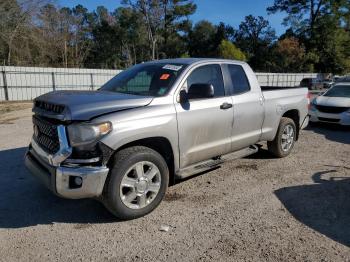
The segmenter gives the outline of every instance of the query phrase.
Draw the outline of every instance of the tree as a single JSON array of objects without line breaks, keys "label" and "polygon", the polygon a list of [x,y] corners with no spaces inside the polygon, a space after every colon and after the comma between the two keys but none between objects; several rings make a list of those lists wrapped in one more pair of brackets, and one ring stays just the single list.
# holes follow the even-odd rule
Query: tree
[{"label": "tree", "polygon": [[244,53],[231,42],[227,40],[222,40],[221,44],[219,46],[218,51],[219,57],[226,59],[232,59],[237,60],[246,61],[246,57]]},{"label": "tree", "polygon": [[301,72],[304,68],[305,58],[306,54],[305,49],[298,39],[294,37],[285,38],[277,42],[275,50],[276,60],[276,66],[275,70],[279,72]]},{"label": "tree", "polygon": [[301,33],[308,33],[311,39],[314,34],[315,30],[315,26],[324,13],[329,12],[330,4],[330,0],[275,0],[273,6],[267,8],[268,12],[272,13],[281,12],[286,12],[287,16],[284,20],[284,25],[291,25],[293,29]]},{"label": "tree", "polygon": [[284,12],[288,15],[284,18],[284,25],[290,25],[294,31],[306,40],[307,49],[311,49],[314,48],[315,43],[314,39],[319,32],[319,26],[325,23],[323,22],[332,20],[336,23],[331,22],[329,25],[335,29],[339,27],[343,24],[345,28],[349,28],[350,14],[350,2],[347,0],[275,0],[273,5],[267,8],[268,13]]},{"label": "tree", "polygon": [[19,64],[24,57],[29,57],[28,51],[29,51],[26,42],[30,40],[32,27],[33,18],[44,1],[34,0],[21,1],[11,0],[2,0],[0,3],[0,50],[1,57],[5,65]]},{"label": "tree", "polygon": [[232,41],[234,39],[235,33],[236,32],[234,28],[232,26],[224,24],[225,23],[221,22],[216,26],[216,32],[214,38],[214,46],[219,47],[219,46],[222,42],[224,40]]},{"label": "tree", "polygon": [[186,0],[163,0],[164,18],[164,26],[161,30],[161,36],[163,40],[160,46],[160,52],[164,58],[171,57],[177,57],[183,54],[185,48],[187,48],[186,44],[186,40],[190,31],[193,23],[189,20],[189,16],[195,13],[197,7],[192,1]]},{"label": "tree", "polygon": [[152,57],[152,59],[156,59],[159,55],[159,47],[161,47],[163,42],[167,48],[168,41],[171,36],[176,36],[178,38],[177,31],[187,27],[185,25],[189,23],[188,16],[194,13],[196,9],[196,5],[190,0],[122,0],[123,3],[133,8],[137,12],[141,14],[147,27],[148,35]]},{"label": "tree", "polygon": [[38,23],[36,27],[37,32],[36,36],[36,40],[40,45],[42,50],[38,55],[40,58],[41,64],[61,64],[65,67],[82,67],[90,51],[92,43],[91,38],[91,28],[89,22],[89,14],[87,9],[80,5],[73,8],[58,8],[50,3],[41,8],[38,18]]},{"label": "tree", "polygon": [[123,68],[122,61],[122,55],[121,44],[122,40],[120,31],[119,26],[117,22],[116,17],[109,13],[105,7],[99,6],[91,15],[89,19],[92,29],[92,38],[93,44],[86,63],[88,65],[95,67],[97,66],[103,68]]},{"label": "tree", "polygon": [[220,57],[232,59],[247,60],[255,71],[286,71],[290,72],[309,71],[345,73],[350,71],[350,0],[274,0],[272,6],[268,8],[269,13],[286,12],[284,23],[290,26],[277,42],[275,32],[263,17],[246,16],[237,29],[224,23],[214,24],[208,21],[200,21],[193,26],[190,16],[197,10],[193,0],[119,0],[125,5],[112,12],[102,6],[91,12],[80,4],[72,8],[62,7],[52,4],[52,0],[1,0],[0,5],[0,59],[2,64],[77,67],[114,68],[122,69],[147,60],[180,57]]},{"label": "tree", "polygon": [[275,32],[269,24],[270,23],[261,16],[257,17],[250,15],[245,17],[245,19],[240,25],[235,37],[235,41],[237,45],[247,56],[249,62],[252,67],[256,70],[265,70],[269,67],[269,63],[270,57],[269,58],[271,44],[272,44],[276,37]]},{"label": "tree", "polygon": [[306,58],[308,67],[323,72],[341,73],[346,71],[348,67],[350,54],[348,50],[350,33],[349,32],[350,1],[346,0],[281,0],[275,0],[274,5],[268,8],[269,12],[274,13],[279,11],[288,13],[283,22],[291,26],[296,35],[304,45],[306,49]]},{"label": "tree", "polygon": [[50,66],[60,64],[66,67],[66,52],[64,43],[65,35],[65,31],[60,29],[62,24],[61,22],[62,18],[57,7],[51,4],[49,4],[42,7],[38,15],[38,22],[35,35],[36,41],[41,48],[40,52],[36,55],[37,59],[37,63],[42,66]]},{"label": "tree", "polygon": [[125,61],[125,67],[150,59],[147,43],[147,29],[143,22],[142,17],[136,12],[131,8],[127,8],[121,7],[116,9],[113,14],[118,24],[118,37],[120,40],[121,48],[123,56],[121,59]]},{"label": "tree", "polygon": [[81,67],[84,63],[90,51],[92,44],[92,42],[90,38],[91,34],[91,29],[88,18],[89,14],[87,9],[81,5],[78,5],[72,9],[72,38],[71,40],[73,65],[77,67]]},{"label": "tree", "polygon": [[202,20],[195,24],[194,28],[190,32],[187,40],[188,44],[189,55],[195,57],[215,57],[219,56],[219,47],[223,40],[228,40],[233,38],[234,34],[234,30],[231,26],[220,23],[219,25],[215,25],[208,21]]},{"label": "tree", "polygon": [[314,36],[314,50],[311,52],[317,53],[319,57],[318,61],[314,63],[317,71],[324,73],[332,73],[339,74],[346,73],[350,72],[350,33],[343,28],[338,26],[333,16],[328,16],[323,18],[322,22],[317,25],[317,29],[318,33]]},{"label": "tree", "polygon": [[216,47],[214,43],[214,40],[216,32],[216,28],[213,24],[208,21],[203,20],[198,22],[189,33],[189,37],[188,41],[189,51],[190,56],[195,57],[214,57],[216,53]]}]

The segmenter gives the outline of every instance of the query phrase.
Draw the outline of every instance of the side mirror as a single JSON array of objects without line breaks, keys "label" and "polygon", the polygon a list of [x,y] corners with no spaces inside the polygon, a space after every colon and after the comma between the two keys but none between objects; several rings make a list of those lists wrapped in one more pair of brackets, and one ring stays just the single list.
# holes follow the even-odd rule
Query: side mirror
[{"label": "side mirror", "polygon": [[187,103],[188,101],[188,95],[185,89],[182,89],[179,94],[178,102],[183,103]]},{"label": "side mirror", "polygon": [[214,88],[212,84],[200,83],[196,83],[198,84],[192,84],[189,88],[187,94],[187,99],[195,99],[206,98],[210,98],[214,97]]}]

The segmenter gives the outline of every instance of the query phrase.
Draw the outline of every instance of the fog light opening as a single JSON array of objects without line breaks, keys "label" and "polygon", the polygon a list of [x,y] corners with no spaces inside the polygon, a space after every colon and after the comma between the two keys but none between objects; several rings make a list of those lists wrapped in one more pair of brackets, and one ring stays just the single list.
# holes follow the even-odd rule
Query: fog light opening
[{"label": "fog light opening", "polygon": [[70,176],[69,179],[69,188],[73,189],[80,188],[82,187],[83,181],[82,177],[78,176]]}]

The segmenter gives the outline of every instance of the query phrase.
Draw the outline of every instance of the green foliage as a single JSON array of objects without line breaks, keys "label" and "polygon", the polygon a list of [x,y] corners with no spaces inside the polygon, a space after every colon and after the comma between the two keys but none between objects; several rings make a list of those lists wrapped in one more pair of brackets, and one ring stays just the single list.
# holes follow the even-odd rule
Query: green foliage
[{"label": "green foliage", "polygon": [[288,37],[279,40],[274,48],[275,62],[275,67],[276,71],[281,72],[300,72],[304,71],[304,63],[306,54],[304,46],[300,44],[299,40],[294,37]]},{"label": "green foliage", "polygon": [[283,12],[288,13],[284,19],[284,23],[291,26],[290,30],[294,32],[294,36],[300,39],[305,47],[305,56],[303,63],[305,68],[319,72],[330,72],[338,74],[346,73],[350,72],[349,64],[350,58],[350,2],[346,0],[275,0],[273,5],[267,9],[270,13]]},{"label": "green foliage", "polygon": [[209,21],[200,21],[193,25],[190,18],[196,11],[197,7],[193,0],[120,0],[123,5],[112,12],[101,5],[91,12],[80,4],[73,8],[59,7],[48,0],[1,0],[0,5],[0,64],[10,65],[109,68],[122,69],[147,60],[180,57],[221,57],[231,59],[245,60],[257,71],[284,72],[298,72],[305,71],[328,72],[339,74],[350,73],[350,0],[274,0],[272,6],[268,8],[268,12],[273,13],[281,12],[287,14],[282,22],[290,27],[277,40],[275,32],[267,20],[262,17],[246,16],[237,29],[224,23],[214,24]]},{"label": "green foliage", "polygon": [[180,58],[190,58],[190,56],[187,52],[185,53],[180,55]]},{"label": "green foliage", "polygon": [[180,55],[186,47],[185,39],[191,27],[191,23],[188,17],[194,13],[197,7],[192,0],[123,0],[122,3],[131,8],[142,18],[143,22],[146,26],[145,34],[148,36],[148,43],[151,59],[165,58],[170,57],[176,57]]},{"label": "green foliage", "polygon": [[216,32],[216,28],[213,24],[208,21],[199,21],[190,32],[189,35],[189,40],[188,44],[189,46],[189,52],[192,57],[211,57],[215,56],[215,54],[216,48],[214,44],[214,40]]},{"label": "green foliage", "polygon": [[260,71],[270,71],[271,67],[270,63],[271,57],[271,48],[272,44],[276,37],[274,31],[269,24],[270,23],[261,16],[257,17],[250,15],[245,17],[245,20],[241,23],[237,32],[235,36],[235,41],[237,45],[247,56],[248,62],[255,70]]},{"label": "green foliage", "polygon": [[0,3],[0,58],[1,64],[9,65],[14,61],[18,61],[20,64],[22,59],[29,59],[27,50],[32,48],[32,36],[33,30],[31,22],[31,15],[33,7],[33,3],[29,0],[26,5],[20,3],[15,0],[1,0]]},{"label": "green foliage", "polygon": [[233,37],[234,33],[234,29],[230,26],[223,23],[218,24],[220,25],[215,25],[208,21],[202,20],[195,24],[194,28],[190,32],[188,38],[188,48],[190,56],[195,57],[218,57],[219,53],[219,47],[223,40],[228,40]]},{"label": "green foliage", "polygon": [[219,46],[218,51],[219,57],[226,59],[230,59],[237,60],[246,61],[246,57],[244,53],[231,42],[227,40],[222,40],[221,44]]}]

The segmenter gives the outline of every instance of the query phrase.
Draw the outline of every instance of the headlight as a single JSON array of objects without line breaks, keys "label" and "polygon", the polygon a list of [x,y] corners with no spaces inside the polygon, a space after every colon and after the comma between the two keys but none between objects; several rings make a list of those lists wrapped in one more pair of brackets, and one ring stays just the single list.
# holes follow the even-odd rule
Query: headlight
[{"label": "headlight", "polygon": [[109,121],[104,123],[96,124],[89,124],[85,123],[77,124],[73,124],[68,126],[68,134],[71,146],[78,146],[92,143],[96,141],[103,136],[109,133],[112,129],[112,125]]}]

